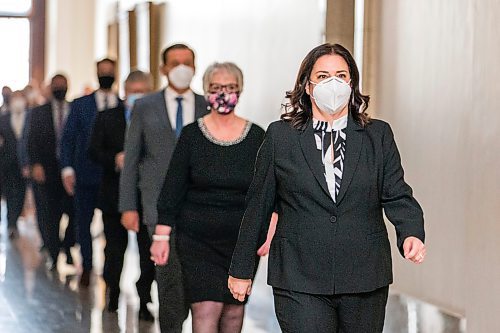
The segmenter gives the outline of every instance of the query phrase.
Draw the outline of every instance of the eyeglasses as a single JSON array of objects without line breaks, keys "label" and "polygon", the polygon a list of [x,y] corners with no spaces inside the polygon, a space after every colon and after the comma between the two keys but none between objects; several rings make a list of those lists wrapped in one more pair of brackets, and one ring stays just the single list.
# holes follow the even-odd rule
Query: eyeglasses
[{"label": "eyeglasses", "polygon": [[225,85],[217,84],[213,83],[215,84],[210,84],[208,90],[211,93],[219,93],[223,91],[230,93],[238,92],[239,90],[238,84],[229,84]]}]

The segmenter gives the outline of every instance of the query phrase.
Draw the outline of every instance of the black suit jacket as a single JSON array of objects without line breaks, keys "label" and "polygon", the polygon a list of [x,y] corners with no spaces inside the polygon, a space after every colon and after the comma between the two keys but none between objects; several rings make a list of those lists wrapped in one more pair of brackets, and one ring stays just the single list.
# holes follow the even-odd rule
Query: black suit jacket
[{"label": "black suit jacket", "polygon": [[90,158],[96,163],[102,166],[103,170],[103,175],[99,195],[98,206],[104,213],[118,213],[119,187],[120,171],[116,169],[115,160],[116,154],[123,152],[124,148],[125,135],[127,127],[125,116],[125,108],[121,105],[115,108],[99,112],[95,121],[91,136],[89,147]]},{"label": "black suit jacket", "polygon": [[57,156],[57,143],[56,132],[53,120],[53,112],[51,103],[48,103],[35,108],[31,112],[30,128],[28,132],[27,147],[30,165],[41,164],[45,170],[46,183],[50,185],[62,185],[59,160]]},{"label": "black suit jacket", "polygon": [[258,237],[263,228],[267,230],[271,214],[276,205],[279,217],[276,233],[271,245],[269,260],[268,283],[275,287],[301,292],[316,294],[336,294],[368,292],[392,283],[392,267],[390,245],[383,217],[383,211],[396,228],[398,239],[398,247],[402,251],[403,240],[412,235],[424,241],[423,213],[419,205],[412,195],[412,189],[405,183],[399,154],[389,125],[383,121],[375,120],[364,128],[357,124],[350,115],[346,132],[346,151],[342,183],[336,203],[332,200],[327,187],[321,155],[316,146],[311,122],[302,130],[294,129],[288,122],[280,121],[271,124],[257,158],[254,178],[247,197],[247,206],[242,223],[229,274],[238,278],[252,278],[255,263],[254,254],[258,245]]},{"label": "black suit jacket", "polygon": [[21,182],[22,180],[20,154],[20,140],[17,139],[11,125],[11,114],[6,114],[1,116],[0,117],[0,176],[5,183],[9,182]]}]

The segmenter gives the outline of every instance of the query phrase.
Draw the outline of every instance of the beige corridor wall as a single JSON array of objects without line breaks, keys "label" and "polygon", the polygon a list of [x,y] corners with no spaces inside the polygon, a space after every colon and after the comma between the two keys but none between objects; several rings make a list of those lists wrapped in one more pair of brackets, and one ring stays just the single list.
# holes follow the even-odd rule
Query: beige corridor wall
[{"label": "beige corridor wall", "polygon": [[70,99],[81,96],[86,86],[96,87],[95,66],[95,37],[94,33],[95,19],[95,0],[47,0],[47,7],[46,36],[46,82],[55,74],[61,72],[67,75],[69,79],[69,89],[68,96]]},{"label": "beige corridor wall", "polygon": [[[188,43],[196,52],[196,63],[197,69],[192,86],[196,92],[202,93],[202,76],[205,69],[215,61],[231,61],[240,66],[244,74],[244,88],[236,112],[240,115],[265,128],[269,123],[278,119],[281,113],[281,106],[286,91],[292,88],[300,63],[309,50],[322,43],[324,39],[326,0],[187,0],[159,0],[154,3],[165,3],[164,28],[160,33],[162,37],[161,48],[176,42]],[[98,57],[106,55],[107,42],[105,35],[109,23],[114,19],[113,10],[117,4],[121,11],[132,9],[136,4],[146,2],[143,0],[98,0],[96,4],[95,28],[96,32],[95,46]]]},{"label": "beige corridor wall", "polygon": [[380,0],[380,17],[372,18],[380,21],[378,63],[369,64],[376,67],[377,102],[374,108],[379,117],[391,122],[402,157],[407,179],[424,208],[426,221],[428,253],[427,263],[419,267],[405,263],[394,250],[394,261],[396,282],[393,288],[440,306],[450,311],[467,316],[467,332],[500,332],[500,129],[500,41],[498,33],[500,26],[496,13],[500,13],[500,2],[493,0],[418,0]]}]

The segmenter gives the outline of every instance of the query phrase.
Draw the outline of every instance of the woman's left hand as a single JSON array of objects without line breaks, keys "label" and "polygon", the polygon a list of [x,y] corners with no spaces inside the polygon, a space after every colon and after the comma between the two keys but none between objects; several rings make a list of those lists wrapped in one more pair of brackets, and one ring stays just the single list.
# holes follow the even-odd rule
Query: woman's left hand
[{"label": "woman's left hand", "polygon": [[229,276],[228,281],[228,287],[230,291],[234,298],[242,302],[245,300],[246,296],[251,294],[252,284],[252,280],[250,279],[240,279]]},{"label": "woman's left hand", "polygon": [[413,262],[413,263],[420,264],[424,261],[426,253],[426,249],[424,243],[419,239],[412,236],[405,239],[403,246],[404,254],[405,258]]}]

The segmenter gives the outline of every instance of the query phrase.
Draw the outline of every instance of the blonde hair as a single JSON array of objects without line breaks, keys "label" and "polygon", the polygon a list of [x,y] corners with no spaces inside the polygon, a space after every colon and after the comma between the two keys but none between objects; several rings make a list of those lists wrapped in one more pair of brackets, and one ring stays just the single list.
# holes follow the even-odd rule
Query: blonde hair
[{"label": "blonde hair", "polygon": [[240,68],[235,64],[231,62],[223,62],[221,63],[215,62],[207,68],[203,76],[203,88],[205,93],[208,92],[209,86],[213,76],[216,72],[221,70],[225,71],[236,78],[236,80],[240,93],[243,89],[243,74]]}]

